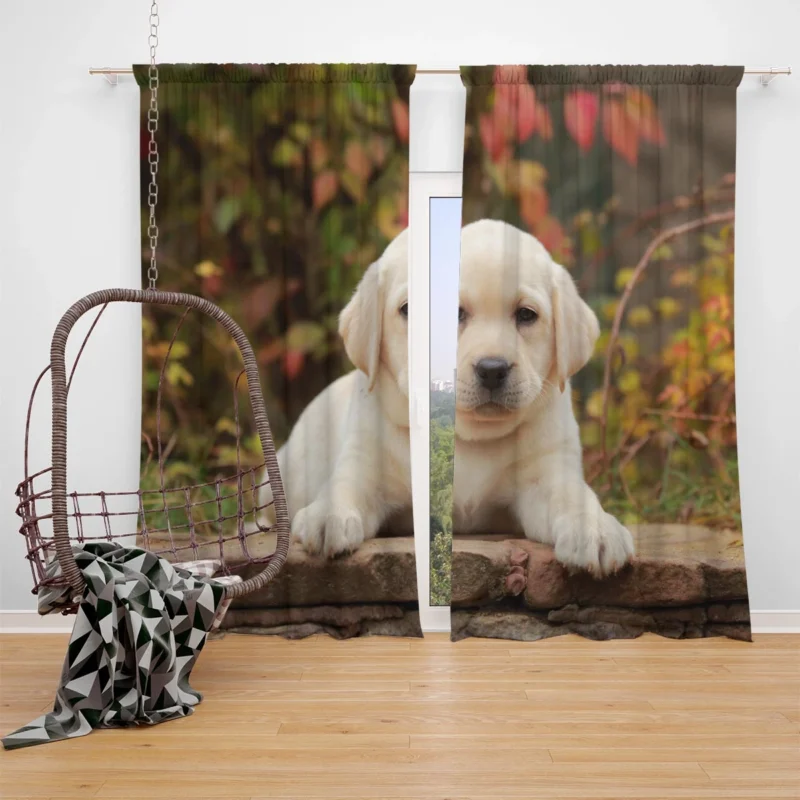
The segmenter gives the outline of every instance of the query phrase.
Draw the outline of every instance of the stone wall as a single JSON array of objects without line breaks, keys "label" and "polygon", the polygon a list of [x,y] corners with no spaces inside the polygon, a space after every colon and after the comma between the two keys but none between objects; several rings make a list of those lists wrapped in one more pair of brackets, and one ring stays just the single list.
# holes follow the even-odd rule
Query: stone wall
[{"label": "stone wall", "polygon": [[[301,638],[318,633],[327,633],[337,638],[348,638],[359,635],[420,636],[414,544],[412,537],[374,539],[367,542],[356,552],[346,557],[329,560],[309,555],[297,544],[292,544],[285,566],[276,579],[263,589],[246,596],[232,605],[223,623],[223,629],[239,632],[282,635],[291,638]],[[259,567],[252,564],[241,573],[245,578]]]},{"label": "stone wall", "polygon": [[470,636],[535,639],[572,632],[596,639],[631,638],[650,631],[678,639],[720,635],[750,639],[749,613],[741,537],[736,532],[681,525],[644,525],[632,528],[636,546],[637,558],[615,575],[599,580],[583,572],[571,573],[556,560],[551,547],[521,539],[478,540],[470,536],[456,537],[454,542],[453,609],[452,626],[454,639]]},{"label": "stone wall", "polygon": [[[471,636],[532,640],[573,632],[595,639],[630,638],[649,631],[680,639],[722,635],[749,640],[750,630],[746,580],[740,534],[697,526],[648,525],[632,528],[638,556],[618,574],[598,581],[585,573],[571,573],[554,558],[552,548],[520,538],[455,536],[453,547],[452,629],[455,640]],[[329,561],[309,556],[293,544],[286,567],[274,583],[234,604],[225,621],[225,629],[300,637],[324,631],[340,638],[364,634],[419,635],[413,537],[374,539],[348,557]]]}]

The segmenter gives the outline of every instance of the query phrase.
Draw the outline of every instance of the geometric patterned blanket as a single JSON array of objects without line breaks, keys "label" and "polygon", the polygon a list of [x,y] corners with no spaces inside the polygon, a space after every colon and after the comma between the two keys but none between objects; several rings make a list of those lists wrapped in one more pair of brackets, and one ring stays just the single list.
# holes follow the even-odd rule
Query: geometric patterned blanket
[{"label": "geometric patterned blanket", "polygon": [[[102,541],[73,546],[76,560],[86,582],[86,590],[79,607],[67,651],[53,711],[1,739],[6,750],[86,735],[94,728],[156,723],[190,714],[203,697],[189,686],[189,676],[210,630],[218,626],[229,602],[223,602],[224,584],[239,580],[238,576],[210,579],[220,562],[206,561],[175,565],[147,551]],[[69,586],[42,589],[39,599],[39,614],[59,609],[69,602]],[[56,558],[48,567],[49,578],[60,574]]]}]

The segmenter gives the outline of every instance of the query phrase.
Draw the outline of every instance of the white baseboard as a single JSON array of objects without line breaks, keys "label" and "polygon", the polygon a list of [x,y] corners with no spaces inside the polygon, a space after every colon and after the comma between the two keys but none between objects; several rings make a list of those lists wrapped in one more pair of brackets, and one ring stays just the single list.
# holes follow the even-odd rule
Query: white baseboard
[{"label": "white baseboard", "polygon": [[751,610],[751,626],[753,633],[773,633],[796,634],[800,633],[800,610]]},{"label": "white baseboard", "polygon": [[423,626],[423,633],[450,633],[451,629],[449,623],[447,624],[440,624],[429,626]]},{"label": "white baseboard", "polygon": [[45,616],[41,616],[34,610],[18,610],[16,611],[0,611],[0,633],[67,633],[71,631],[74,624],[75,615],[50,614]]},{"label": "white baseboard", "polygon": [[[34,611],[0,611],[0,633],[62,633],[71,631],[74,621],[74,615],[65,616],[58,614],[53,614],[42,617]],[[800,634],[800,610],[770,610],[758,611],[752,610],[751,615],[752,632],[758,634],[782,633],[787,634]],[[431,625],[423,627],[424,632],[449,632],[449,620],[445,621],[442,617],[440,608],[435,610],[439,613]]]}]

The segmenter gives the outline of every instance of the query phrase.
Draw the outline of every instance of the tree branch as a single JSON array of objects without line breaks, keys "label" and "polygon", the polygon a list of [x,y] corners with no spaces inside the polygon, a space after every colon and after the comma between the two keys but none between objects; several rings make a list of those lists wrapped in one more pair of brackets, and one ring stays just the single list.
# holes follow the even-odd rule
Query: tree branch
[{"label": "tree branch", "polygon": [[655,251],[664,243],[679,236],[709,225],[734,220],[734,210],[714,213],[664,230],[651,241],[635,268],[622,294],[617,307],[608,343],[604,369],[602,415],[600,422],[604,472],[608,469],[607,433],[608,419],[608,405],[609,401],[612,363],[615,353],[623,316],[628,302],[635,287],[648,265]]},{"label": "tree branch", "polygon": [[698,206],[704,207],[708,204],[733,202],[734,194],[732,190],[728,191],[717,189],[702,191],[687,197],[678,197],[655,206],[643,212],[632,220],[610,243],[607,247],[600,249],[590,261],[583,276],[578,280],[580,291],[585,292],[591,287],[600,264],[610,256],[620,245],[624,241],[640,232],[651,222],[659,220],[665,215],[681,211]]}]

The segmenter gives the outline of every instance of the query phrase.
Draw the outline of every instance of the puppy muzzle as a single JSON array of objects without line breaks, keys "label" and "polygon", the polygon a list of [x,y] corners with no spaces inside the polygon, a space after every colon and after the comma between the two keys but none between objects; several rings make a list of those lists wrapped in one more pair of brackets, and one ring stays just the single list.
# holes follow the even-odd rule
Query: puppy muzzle
[{"label": "puppy muzzle", "polygon": [[495,357],[487,357],[479,360],[474,366],[474,371],[477,379],[481,387],[488,390],[493,393],[503,389],[511,371],[512,367],[506,359]]}]

